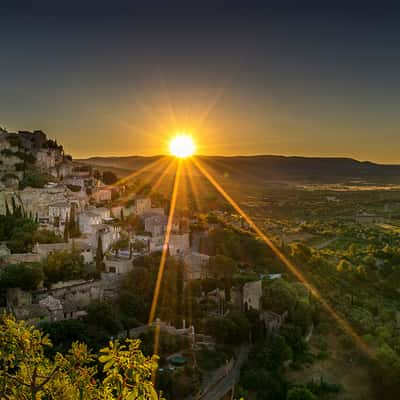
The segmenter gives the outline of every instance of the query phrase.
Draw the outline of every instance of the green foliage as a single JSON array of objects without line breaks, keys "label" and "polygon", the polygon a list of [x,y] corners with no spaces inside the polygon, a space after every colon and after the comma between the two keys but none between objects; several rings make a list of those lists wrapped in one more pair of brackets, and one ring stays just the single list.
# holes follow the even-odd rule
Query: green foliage
[{"label": "green foliage", "polygon": [[237,269],[237,264],[232,258],[222,255],[211,256],[209,262],[208,269],[212,276],[218,280],[222,280],[224,282],[225,296],[226,301],[230,301],[230,295],[232,284],[232,280],[235,273]]},{"label": "green foliage", "polygon": [[377,391],[382,399],[394,399],[393,395],[399,393],[400,389],[400,358],[396,351],[387,344],[385,343],[378,347],[375,360],[371,364],[370,372]]},{"label": "green foliage", "polygon": [[24,189],[26,187],[38,188],[42,188],[48,183],[54,179],[52,177],[48,175],[32,169],[30,169],[30,170],[26,172],[23,178],[20,182],[19,184],[20,190]]},{"label": "green foliage", "polygon": [[38,224],[31,219],[23,217],[20,212],[13,213],[15,214],[0,215],[0,241],[6,241],[8,246],[13,253],[19,253],[28,252],[32,250],[34,235],[37,229]]},{"label": "green foliage", "polygon": [[1,268],[0,273],[0,288],[4,289],[11,288],[19,288],[28,291],[32,290],[36,290],[39,284],[44,278],[43,271],[41,265],[37,263],[31,264],[17,264],[7,265]]},{"label": "green foliage", "polygon": [[[127,400],[135,400],[142,399],[155,400],[159,398],[151,380],[151,375],[157,370],[157,356],[145,357],[140,350],[140,340],[126,340],[124,344],[118,341],[110,342],[108,347],[101,349],[100,355],[92,354],[85,345],[77,342],[73,343],[70,350],[64,355],[57,353],[52,359],[46,356],[47,350],[53,345],[48,337],[32,326],[26,325],[23,321],[19,322],[7,315],[3,315],[0,324],[0,352],[1,356],[0,371],[0,398],[43,400],[47,399],[82,400],[110,400],[114,399]],[[97,362],[102,364],[101,372]]]},{"label": "green foliage", "polygon": [[[159,350],[158,352],[161,358],[179,351],[183,351],[190,347],[190,340],[186,337],[170,334],[166,332],[161,332],[159,336],[159,344],[158,342]],[[148,355],[152,354],[154,348],[154,344],[155,330],[156,329],[152,328],[143,333],[139,337],[141,341],[144,354]]]},{"label": "green foliage", "polygon": [[224,317],[219,317],[213,318],[208,321],[208,332],[213,335],[216,339],[217,343],[226,344],[236,345],[242,343],[248,339],[250,328],[249,322],[244,314],[240,312],[236,311],[230,313]]},{"label": "green foliage", "polygon": [[264,308],[271,310],[278,313],[282,313],[286,311],[292,314],[296,306],[297,300],[296,292],[290,283],[283,279],[277,279],[272,281],[265,281],[265,284],[263,286],[263,296],[262,300]]},{"label": "green foliage", "polygon": [[74,238],[79,237],[81,233],[80,232],[79,225],[76,214],[76,206],[72,205],[68,221],[68,233],[70,238]]},{"label": "green foliage", "polygon": [[59,243],[63,242],[63,238],[54,232],[49,230],[43,229],[36,231],[33,236],[33,243]]},{"label": "green foliage", "polygon": [[305,387],[297,387],[289,390],[287,400],[315,400],[317,399],[315,395],[308,389]]},{"label": "green foliage", "polygon": [[234,230],[229,228],[216,228],[210,232],[207,238],[203,239],[201,245],[201,251],[211,255],[223,255],[232,258],[242,265],[252,266],[256,266],[261,269],[266,269],[272,264],[276,262],[275,256],[269,248],[261,241],[251,234]]},{"label": "green foliage", "polygon": [[53,356],[58,352],[66,354],[75,341],[83,342],[87,342],[88,336],[86,331],[87,327],[83,321],[71,319],[69,320],[65,320],[49,322],[42,322],[39,327],[41,331],[48,335],[53,344],[52,348],[47,349],[47,352]]},{"label": "green foliage", "polygon": [[104,271],[105,268],[103,260],[104,256],[102,241],[101,236],[99,236],[97,245],[95,261],[96,263],[96,269],[98,272],[99,273],[103,271]]},{"label": "green foliage", "polygon": [[112,304],[105,302],[94,302],[89,305],[86,310],[87,314],[84,321],[96,329],[105,333],[105,335],[114,335],[122,330],[121,322],[116,319]]},{"label": "green foliage", "polygon": [[306,262],[311,258],[312,254],[310,248],[302,243],[297,242],[297,243],[292,244],[290,245],[291,251],[291,255],[297,259],[301,262]]},{"label": "green foliage", "polygon": [[57,282],[83,278],[86,273],[84,266],[84,260],[78,251],[67,252],[69,251],[57,251],[48,255],[43,264],[43,269],[45,276],[45,284],[49,285]]},{"label": "green foliage", "polygon": [[196,358],[199,366],[202,370],[209,371],[216,369],[225,363],[229,358],[228,354],[219,348],[215,349],[202,348],[202,349],[197,351]]}]

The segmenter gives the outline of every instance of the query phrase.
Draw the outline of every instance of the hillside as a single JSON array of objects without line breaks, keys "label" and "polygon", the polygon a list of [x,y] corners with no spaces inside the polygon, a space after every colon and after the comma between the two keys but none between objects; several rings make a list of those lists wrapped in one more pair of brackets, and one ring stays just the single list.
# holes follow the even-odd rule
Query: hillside
[{"label": "hillside", "polygon": [[[377,182],[396,183],[400,182],[400,165],[383,165],[366,161],[362,162],[350,158],[296,157],[276,156],[267,155],[263,156],[200,156],[198,157],[216,172],[222,174],[235,174],[238,179],[242,177],[253,177],[258,180],[273,181],[316,182],[340,182],[352,180],[361,180],[371,182]],[[145,157],[135,156],[127,157],[95,157],[77,161],[103,168],[112,168],[121,175],[138,169],[160,158],[162,156]]]}]

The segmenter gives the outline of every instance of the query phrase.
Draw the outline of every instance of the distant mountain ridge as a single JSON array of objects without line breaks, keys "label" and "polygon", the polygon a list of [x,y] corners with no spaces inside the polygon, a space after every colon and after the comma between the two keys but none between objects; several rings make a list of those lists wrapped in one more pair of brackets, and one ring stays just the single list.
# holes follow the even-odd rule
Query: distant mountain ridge
[{"label": "distant mountain ridge", "polygon": [[[304,181],[312,181],[319,182],[358,179],[373,181],[400,182],[400,165],[388,165],[375,163],[368,161],[359,161],[351,158],[339,157],[311,157],[268,155],[258,155],[254,156],[197,156],[218,173],[233,173],[251,175],[258,179],[273,180]],[[140,156],[127,156],[125,157],[93,157],[77,161],[99,167],[110,167],[128,171],[136,170],[163,157],[159,156],[146,157]]]}]

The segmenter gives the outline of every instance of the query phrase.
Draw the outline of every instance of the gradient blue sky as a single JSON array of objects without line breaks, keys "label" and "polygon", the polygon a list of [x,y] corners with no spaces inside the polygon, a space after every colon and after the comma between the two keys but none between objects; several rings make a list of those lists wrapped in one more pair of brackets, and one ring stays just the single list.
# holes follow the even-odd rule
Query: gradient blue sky
[{"label": "gradient blue sky", "polygon": [[191,131],[197,140],[200,152],[206,154],[277,154],[323,156],[343,156],[388,163],[400,162],[399,104],[400,94],[400,9],[395,2],[309,2],[305,1],[257,2],[201,2],[197,3],[153,2],[86,1],[52,2],[44,1],[30,2],[0,2],[0,124],[9,130],[42,129],[63,144],[73,156],[152,154],[165,153],[168,139],[176,131]]}]

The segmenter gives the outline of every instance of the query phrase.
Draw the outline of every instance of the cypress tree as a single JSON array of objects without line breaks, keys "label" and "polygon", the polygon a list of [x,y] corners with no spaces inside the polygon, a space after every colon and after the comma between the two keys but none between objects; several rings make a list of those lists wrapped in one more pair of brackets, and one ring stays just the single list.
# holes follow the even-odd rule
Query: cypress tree
[{"label": "cypress tree", "polygon": [[103,265],[103,248],[102,243],[101,236],[98,236],[98,242],[96,252],[96,269],[99,273],[100,272],[104,270]]},{"label": "cypress tree", "polygon": [[5,202],[6,216],[10,216],[11,214],[9,206],[7,200]]},{"label": "cypress tree", "polygon": [[11,198],[12,208],[12,214],[16,216],[17,217],[19,217],[20,211],[16,204],[15,198],[13,197]]},{"label": "cypress tree", "polygon": [[68,242],[69,238],[69,218],[67,213],[65,222],[64,227],[64,232],[63,237],[64,235],[64,241],[67,242]]},{"label": "cypress tree", "polygon": [[79,236],[79,227],[77,226],[77,222],[75,209],[75,205],[72,205],[69,217],[69,225],[68,223],[69,229],[69,237],[75,237]]}]

